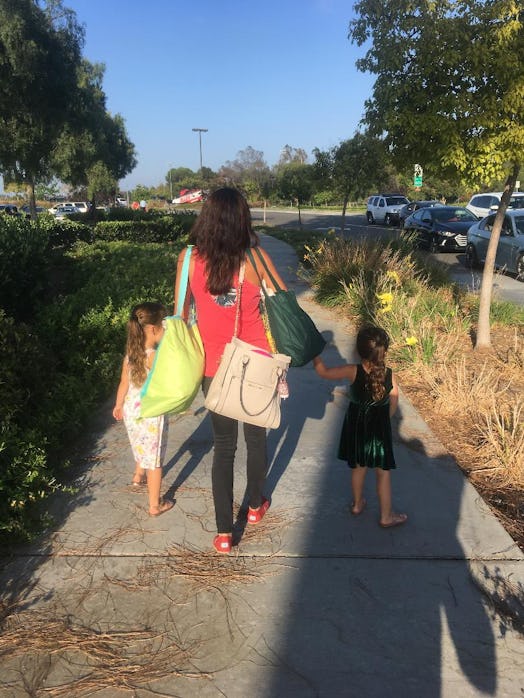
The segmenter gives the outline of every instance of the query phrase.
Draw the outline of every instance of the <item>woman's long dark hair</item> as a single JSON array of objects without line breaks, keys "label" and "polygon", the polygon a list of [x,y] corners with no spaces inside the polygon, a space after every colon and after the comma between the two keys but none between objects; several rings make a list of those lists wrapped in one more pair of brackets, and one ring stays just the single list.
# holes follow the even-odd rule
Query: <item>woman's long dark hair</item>
[{"label": "woman's long dark hair", "polygon": [[213,192],[205,202],[191,232],[191,242],[196,245],[199,255],[206,260],[207,290],[213,295],[226,294],[231,288],[234,275],[238,269],[247,249],[258,242],[258,238],[252,229],[249,207],[243,195],[236,189],[225,187]]},{"label": "woman's long dark hair", "polygon": [[374,401],[378,401],[385,397],[385,388],[384,384],[386,371],[385,362],[385,356],[389,346],[389,337],[384,329],[371,325],[366,325],[358,332],[356,344],[357,351],[361,358],[370,363],[370,370],[366,377],[366,382]]}]

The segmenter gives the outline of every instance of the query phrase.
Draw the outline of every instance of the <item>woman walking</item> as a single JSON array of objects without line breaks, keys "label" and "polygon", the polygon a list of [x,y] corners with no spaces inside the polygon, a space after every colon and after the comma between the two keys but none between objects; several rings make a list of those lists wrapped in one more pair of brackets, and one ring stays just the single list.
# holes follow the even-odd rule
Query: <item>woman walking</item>
[{"label": "woman walking", "polygon": [[[232,188],[222,188],[212,193],[206,201],[192,231],[191,241],[195,246],[189,269],[189,284],[196,307],[198,324],[206,355],[203,386],[205,396],[217,369],[225,346],[233,337],[238,298],[240,303],[238,338],[265,351],[270,350],[259,308],[261,282],[273,290],[273,285],[263,265],[257,270],[246,256],[247,249],[258,246],[270,272],[283,289],[286,289],[268,254],[260,247],[258,238],[252,228],[248,204],[240,192]],[[232,544],[233,512],[233,472],[239,421],[211,412],[214,441],[212,472],[212,484],[217,530],[213,545],[217,552],[230,553]],[[270,505],[263,492],[268,466],[265,428],[244,423],[244,434],[247,450],[247,467],[248,523],[255,524],[260,522]],[[239,271],[244,263],[245,277],[239,294]],[[179,256],[177,279],[180,279],[185,250]],[[177,285],[174,304],[179,298]]]}]

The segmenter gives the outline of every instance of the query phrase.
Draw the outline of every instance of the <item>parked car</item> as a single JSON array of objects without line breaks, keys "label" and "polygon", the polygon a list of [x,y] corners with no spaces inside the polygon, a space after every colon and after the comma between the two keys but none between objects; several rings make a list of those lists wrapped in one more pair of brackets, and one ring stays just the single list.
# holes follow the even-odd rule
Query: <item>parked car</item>
[{"label": "parked car", "polygon": [[421,200],[417,201],[413,201],[405,205],[400,209],[399,214],[399,218],[400,228],[404,227],[404,223],[407,217],[417,210],[428,207],[439,206],[443,205],[440,201],[436,200]]},{"label": "parked car", "polygon": [[79,202],[75,201],[71,203],[77,208],[80,213],[88,213],[90,209],[90,207],[88,203],[84,201]]},{"label": "parked car", "polygon": [[68,216],[74,214],[80,213],[79,209],[71,203],[65,203],[63,204],[58,204],[50,208],[48,211],[57,218],[63,218]]},{"label": "parked car", "polygon": [[404,196],[397,194],[380,194],[368,197],[366,215],[368,224],[379,223],[383,223],[386,225],[391,225],[399,222],[399,213],[402,206],[409,203],[409,199]]},{"label": "parked car", "polygon": [[[29,218],[31,214],[30,210],[30,206],[26,204],[26,205],[22,206],[21,211],[27,218]],[[37,215],[47,212],[46,208],[39,206],[35,206]]]},{"label": "parked car", "polygon": [[[503,192],[488,192],[472,196],[466,207],[470,211],[480,218],[485,217],[498,208]],[[514,192],[509,203],[508,208],[520,208],[524,207],[524,192]]]},{"label": "parked car", "polygon": [[[495,266],[516,275],[520,281],[524,281],[524,208],[507,210],[505,215],[497,248]],[[471,226],[467,234],[466,258],[470,267],[477,267],[484,263],[491,234],[496,214],[492,213]]]},{"label": "parked car", "polygon": [[21,215],[18,210],[17,206],[13,204],[0,204],[0,213],[8,215],[18,216]]},{"label": "parked car", "polygon": [[467,244],[467,231],[479,219],[465,207],[445,206],[427,207],[419,209],[406,219],[404,226],[405,232],[413,231],[416,235],[417,243],[427,248],[432,252],[465,249]]}]

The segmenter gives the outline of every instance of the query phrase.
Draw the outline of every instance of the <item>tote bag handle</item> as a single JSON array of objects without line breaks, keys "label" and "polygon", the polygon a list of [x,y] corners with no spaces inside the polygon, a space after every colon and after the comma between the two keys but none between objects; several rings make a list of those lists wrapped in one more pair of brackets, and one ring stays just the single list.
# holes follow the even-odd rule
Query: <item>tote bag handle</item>
[{"label": "tote bag handle", "polygon": [[253,254],[252,249],[255,251],[270,279],[274,289],[277,292],[282,290],[282,289],[271,272],[258,246],[248,249],[247,253],[254,268],[259,278],[261,287],[266,295],[268,295],[261,280],[260,274],[256,265]]},{"label": "tote bag handle", "polygon": [[186,248],[178,290],[178,302],[175,311],[175,316],[182,316],[184,306],[187,292],[189,276],[189,269],[190,261],[193,245],[188,245]]}]

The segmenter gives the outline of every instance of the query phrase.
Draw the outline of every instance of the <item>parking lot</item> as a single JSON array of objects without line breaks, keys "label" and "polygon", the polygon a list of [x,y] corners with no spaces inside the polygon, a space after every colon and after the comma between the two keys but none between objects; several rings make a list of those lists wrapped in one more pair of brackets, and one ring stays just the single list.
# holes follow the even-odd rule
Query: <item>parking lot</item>
[{"label": "parking lot", "polygon": [[[471,292],[479,292],[482,279],[482,270],[472,270],[467,267],[465,253],[459,252],[432,253],[432,256],[449,267],[451,278],[460,284],[466,286]],[[363,238],[367,239],[388,238],[399,236],[401,231],[398,227],[386,227],[378,225],[368,225],[364,212],[346,214],[344,237],[356,239]],[[254,224],[258,225],[264,223],[264,216],[266,224],[289,228],[298,228],[298,212],[296,208],[278,211],[267,209],[265,213],[263,209],[251,209]],[[509,275],[501,274],[496,274],[494,286],[494,297],[500,299],[524,305],[524,283]],[[301,212],[302,226],[308,229],[326,232],[332,228],[339,234],[341,230],[342,216],[338,213],[317,211],[313,212]]]}]

